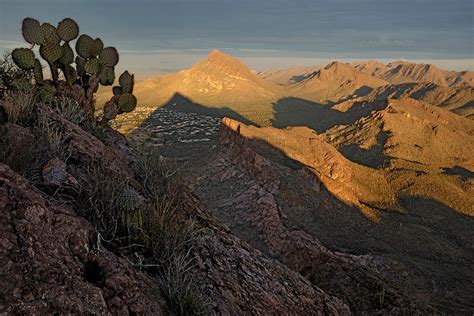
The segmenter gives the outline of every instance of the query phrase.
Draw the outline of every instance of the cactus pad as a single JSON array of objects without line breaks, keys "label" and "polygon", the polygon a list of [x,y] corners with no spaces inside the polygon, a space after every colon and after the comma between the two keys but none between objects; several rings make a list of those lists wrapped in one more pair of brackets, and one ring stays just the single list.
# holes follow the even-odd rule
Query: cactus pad
[{"label": "cactus pad", "polygon": [[113,67],[111,67],[103,65],[101,71],[99,75],[100,83],[103,85],[112,85],[115,79],[115,75]]},{"label": "cactus pad", "polygon": [[66,42],[68,42],[76,38],[79,34],[79,27],[77,23],[73,20],[70,18],[64,18],[58,25],[57,30],[60,37],[60,38]]},{"label": "cactus pad", "polygon": [[116,49],[113,47],[107,47],[103,49],[99,56],[100,60],[107,65],[112,67],[116,65],[119,61],[119,56]]},{"label": "cactus pad", "polygon": [[76,68],[77,71],[79,76],[81,76],[85,75],[85,68],[84,70],[86,60],[80,57],[81,56],[76,56],[75,60]]},{"label": "cactus pad", "polygon": [[93,45],[94,40],[89,36],[85,34],[82,34],[78,39],[76,43],[75,49],[79,56],[86,59],[91,57],[91,49]]},{"label": "cactus pad", "polygon": [[33,70],[36,84],[42,85],[43,83],[43,71],[42,66],[39,60],[37,59],[35,59],[34,67]]},{"label": "cactus pad", "polygon": [[34,53],[31,49],[25,48],[17,48],[12,51],[12,58],[16,65],[22,69],[25,70],[29,70],[35,67],[35,57]]},{"label": "cactus pad", "polygon": [[123,93],[128,94],[132,93],[133,92],[134,80],[134,75],[132,75],[127,71],[125,71],[119,78],[119,83],[122,88]]},{"label": "cactus pad", "polygon": [[101,66],[99,61],[97,58],[93,58],[88,60],[87,60],[84,66],[85,71],[86,73],[95,75],[96,74],[101,70]]},{"label": "cactus pad", "polygon": [[95,93],[98,91],[99,85],[99,78],[95,76],[91,76],[88,81],[89,86],[89,90]]},{"label": "cactus pad", "polygon": [[77,72],[73,66],[72,68],[72,66],[68,64],[64,66],[64,75],[66,79],[67,82],[71,85],[72,85],[76,82],[77,78]]},{"label": "cactus pad", "polygon": [[104,47],[102,40],[100,38],[96,38],[93,42],[90,53],[94,57],[100,56],[99,55],[102,51]]},{"label": "cactus pad", "polygon": [[51,45],[59,45],[61,39],[58,34],[57,29],[52,25],[48,23],[43,23],[41,26],[42,34],[44,38],[44,43],[42,44]]},{"label": "cactus pad", "polygon": [[122,88],[119,86],[114,86],[112,90],[115,97],[116,96],[120,96],[122,93]]},{"label": "cactus pad", "polygon": [[118,100],[118,104],[119,108],[122,112],[126,112],[126,113],[130,112],[134,110],[137,104],[137,100],[135,96],[131,94],[122,94],[119,98]]},{"label": "cactus pad", "polygon": [[25,41],[31,44],[37,44],[39,45],[43,43],[44,39],[40,23],[35,19],[31,18],[25,18],[22,23],[22,34]]},{"label": "cactus pad", "polygon": [[103,113],[103,118],[108,121],[114,119],[117,115],[119,113],[119,109],[117,104],[112,101],[108,101],[104,106]]},{"label": "cactus pad", "polygon": [[63,49],[63,55],[59,61],[64,65],[68,65],[74,62],[74,53],[68,42],[67,42],[62,45]]},{"label": "cactus pad", "polygon": [[41,57],[47,61],[50,65],[62,58],[64,51],[63,47],[56,45],[48,44],[44,44],[40,46],[40,53]]}]

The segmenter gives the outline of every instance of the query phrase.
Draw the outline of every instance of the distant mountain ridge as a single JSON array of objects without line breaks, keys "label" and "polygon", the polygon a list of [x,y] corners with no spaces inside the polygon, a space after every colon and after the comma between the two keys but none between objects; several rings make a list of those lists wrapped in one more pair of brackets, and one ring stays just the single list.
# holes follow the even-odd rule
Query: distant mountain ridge
[{"label": "distant mountain ridge", "polygon": [[[167,105],[183,110],[210,114],[217,116],[229,116],[239,120],[263,126],[271,125],[283,104],[285,111],[303,113],[302,108],[312,104],[324,106],[331,106],[349,100],[362,100],[408,97],[438,106],[470,118],[474,117],[474,100],[473,71],[458,72],[442,70],[433,65],[416,64],[403,61],[398,61],[385,65],[376,61],[359,62],[350,64],[335,61],[323,67],[318,66],[308,67],[296,67],[285,70],[255,73],[236,58],[214,50],[206,58],[189,68],[176,73],[147,79],[136,84],[135,93],[141,107],[155,108]],[[98,97],[98,103],[109,96],[105,93]]]},{"label": "distant mountain ridge", "polygon": [[310,75],[307,79],[293,85],[288,86],[291,95],[292,95],[318,102],[327,103],[327,101],[336,102],[348,96],[357,95],[364,95],[373,89],[388,84],[385,80],[366,74],[355,69],[347,64],[335,61],[331,63]]},{"label": "distant mountain ridge", "polygon": [[435,83],[441,86],[450,87],[465,87],[474,86],[474,71],[462,71],[460,72],[443,70],[432,64],[422,64],[412,63],[405,61],[397,61],[384,65],[380,63],[372,61],[366,62],[355,62],[350,65],[359,70],[388,81],[393,84],[410,83]]},{"label": "distant mountain ridge", "polygon": [[316,65],[318,66],[300,67],[292,67],[287,69],[277,70],[269,70],[256,73],[261,78],[267,80],[271,82],[276,83],[281,85],[285,85],[302,81],[307,78],[312,74],[322,68],[324,66]]}]

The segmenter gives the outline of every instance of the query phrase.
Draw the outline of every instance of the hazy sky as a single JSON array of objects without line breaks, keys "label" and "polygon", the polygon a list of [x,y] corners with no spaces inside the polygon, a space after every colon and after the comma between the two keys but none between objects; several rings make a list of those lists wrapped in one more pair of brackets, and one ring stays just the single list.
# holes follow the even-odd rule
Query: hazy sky
[{"label": "hazy sky", "polygon": [[474,0],[329,0],[325,1],[305,0],[82,0],[0,0],[0,50],[11,49],[22,43],[20,28],[22,17],[29,16],[55,24],[64,17],[68,16],[78,20],[82,32],[101,37],[107,45],[116,46],[121,54],[121,68],[125,67],[144,74],[168,72],[186,68],[216,48],[240,58],[254,68],[259,70],[271,67],[282,68],[293,65],[308,65],[324,63],[335,59],[347,61],[355,59],[379,59],[383,61],[398,59],[433,62],[444,68],[461,69],[474,69]]}]

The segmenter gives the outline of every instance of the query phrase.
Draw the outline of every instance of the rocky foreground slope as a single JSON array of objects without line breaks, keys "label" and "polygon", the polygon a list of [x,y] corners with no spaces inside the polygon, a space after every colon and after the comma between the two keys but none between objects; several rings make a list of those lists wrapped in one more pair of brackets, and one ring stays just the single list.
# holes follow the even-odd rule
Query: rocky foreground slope
[{"label": "rocky foreground slope", "polygon": [[[106,249],[104,241],[92,225],[80,215],[82,210],[70,199],[82,190],[78,183],[92,185],[112,174],[119,175],[122,182],[132,183],[139,176],[132,171],[125,141],[121,136],[108,129],[108,145],[46,106],[38,104],[36,112],[66,134],[63,150],[67,158],[55,157],[35,167],[38,177],[26,178],[18,173],[32,157],[31,153],[47,149],[34,140],[46,136],[31,127],[2,122],[0,138],[2,147],[2,162],[0,166],[0,229],[1,233],[0,280],[2,291],[0,298],[0,312],[16,314],[45,313],[135,314],[166,314],[170,313],[168,297],[160,284],[160,273],[152,273],[113,249]],[[205,307],[210,313],[227,314],[264,313],[281,314],[351,314],[344,301],[327,294],[297,273],[242,241],[214,218],[191,192],[183,186],[179,206],[180,216],[191,217],[206,231],[192,249],[195,262],[195,284],[209,300]],[[90,173],[91,170],[102,170],[106,173]]]}]

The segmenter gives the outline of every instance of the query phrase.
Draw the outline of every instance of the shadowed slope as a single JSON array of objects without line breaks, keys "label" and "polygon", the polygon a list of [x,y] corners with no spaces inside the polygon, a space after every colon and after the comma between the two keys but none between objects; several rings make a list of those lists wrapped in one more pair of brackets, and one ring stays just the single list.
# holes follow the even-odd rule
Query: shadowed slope
[{"label": "shadowed slope", "polygon": [[386,81],[359,71],[344,63],[338,62],[333,62],[313,74],[305,80],[290,87],[289,88],[289,95],[295,96],[317,102],[326,103],[334,103],[348,96],[356,95],[361,96],[365,95],[377,87],[387,85]]},{"label": "shadowed slope", "polygon": [[256,75],[265,80],[281,85],[286,85],[299,82],[304,80],[311,76],[315,72],[322,68],[322,66],[311,66],[307,67],[292,67],[287,69],[279,70],[270,70],[261,72]]}]

